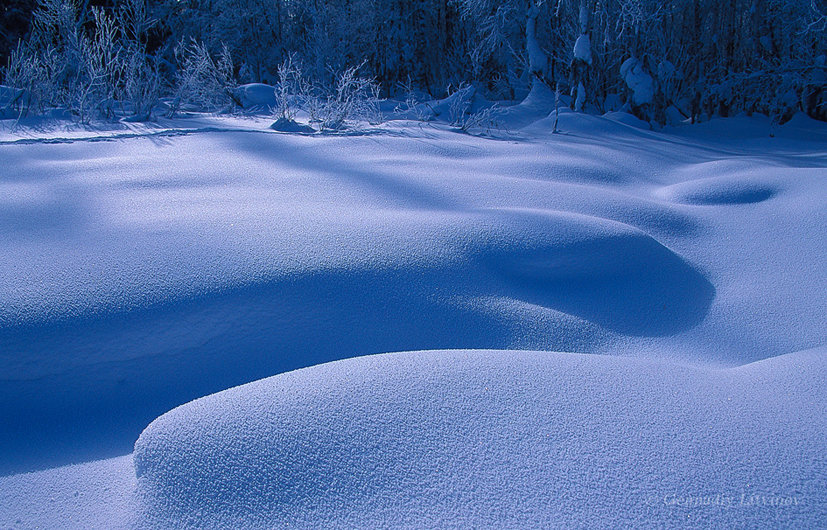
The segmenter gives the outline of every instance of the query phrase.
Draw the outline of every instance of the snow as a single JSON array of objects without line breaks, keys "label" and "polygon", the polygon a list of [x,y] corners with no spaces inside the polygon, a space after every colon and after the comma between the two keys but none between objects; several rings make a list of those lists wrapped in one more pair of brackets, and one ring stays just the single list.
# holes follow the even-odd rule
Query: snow
[{"label": "snow", "polygon": [[590,41],[588,34],[581,34],[576,41],[573,50],[574,57],[590,65],[592,64],[592,59]]},{"label": "snow", "polygon": [[534,527],[550,521],[562,527],[602,526],[729,527],[823,527],[827,493],[825,467],[827,351],[823,347],[725,369],[627,357],[522,351],[428,351],[378,355],[333,362],[264,379],[191,402],[158,418],[140,435],[133,458],[124,457],[0,479],[2,506],[0,525],[25,528],[64,526],[121,528],[215,527],[254,528],[273,527]]},{"label": "snow", "polygon": [[629,88],[632,92],[632,102],[636,105],[642,105],[651,103],[654,96],[654,81],[651,76],[645,69],[641,61],[633,57],[631,57],[623,62],[620,69],[621,75]]},{"label": "snow", "polygon": [[[817,471],[826,465],[827,391],[822,383],[827,371],[826,349],[782,356],[737,368],[718,370],[618,357],[535,352],[445,351],[381,355],[330,363],[262,380],[189,403],[158,418],[144,431],[135,446],[134,464],[147,518],[161,524],[207,520],[224,527],[264,527],[276,521],[287,527],[529,527],[546,520],[562,527],[582,527],[598,521],[602,527],[638,527],[655,520],[670,526],[822,526],[827,520],[824,512],[814,518],[811,509],[827,506],[827,476]],[[720,495],[730,497],[733,507],[705,506],[692,510],[673,505],[677,497]],[[756,495],[790,498],[785,507],[747,506],[742,497]],[[784,413],[784,424],[772,429],[780,411]]]},{"label": "snow", "polygon": [[736,204],[758,203],[772,198],[783,184],[779,179],[767,179],[766,183],[753,178],[733,177],[728,175],[723,177],[713,177],[688,181],[662,188],[658,192],[659,196],[674,201],[689,204],[729,205]]},{"label": "snow", "polygon": [[282,132],[303,133],[312,133],[316,131],[311,126],[299,123],[294,120],[282,117],[274,122],[270,127],[271,129]]},{"label": "snow", "polygon": [[[536,526],[550,520],[569,526],[677,526],[688,518],[697,526],[824,526],[824,378],[825,246],[825,126],[800,116],[774,131],[766,118],[744,116],[655,132],[625,114],[587,115],[560,108],[559,134],[552,134],[554,94],[539,85],[524,103],[500,109],[504,127],[485,138],[452,131],[444,115],[427,124],[405,120],[328,135],[283,133],[269,129],[274,119],[196,116],[94,129],[48,125],[0,132],[0,447],[0,526],[163,527],[166,520],[254,526],[277,516],[304,526],[408,524],[416,526]],[[795,507],[688,509],[646,495],[742,495],[804,498]],[[156,418],[136,447],[137,480],[128,456],[141,431]],[[276,376],[167,411],[202,396],[285,372]],[[216,500],[214,488],[226,486],[229,503]],[[241,477],[256,487],[232,489]],[[271,436],[284,436],[288,445],[273,444]],[[419,353],[362,357],[396,351]],[[546,445],[531,437],[549,433]]]},{"label": "snow", "polygon": [[136,494],[137,480],[134,473],[131,455],[113,458],[0,478],[0,527],[17,529],[40,528],[127,528],[138,525],[140,521],[131,514],[140,513],[140,505]]},{"label": "snow", "polygon": [[581,112],[583,111],[585,103],[586,93],[585,88],[581,81],[578,85],[576,93],[575,108],[576,111]]},{"label": "snow", "polygon": [[234,95],[244,109],[251,110],[270,110],[276,107],[277,102],[274,87],[270,85],[259,83],[251,83],[237,87],[234,91]]}]

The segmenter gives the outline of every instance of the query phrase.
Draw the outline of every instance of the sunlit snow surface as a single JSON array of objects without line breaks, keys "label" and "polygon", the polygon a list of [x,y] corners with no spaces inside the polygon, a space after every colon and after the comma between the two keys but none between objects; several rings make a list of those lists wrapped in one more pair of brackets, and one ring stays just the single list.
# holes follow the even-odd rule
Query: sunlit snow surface
[{"label": "sunlit snow surface", "polygon": [[[457,133],[444,126],[397,121],[357,134],[321,136],[277,133],[263,119],[195,118],[108,131],[30,130],[0,133],[0,472],[0,527],[198,526],[536,526],[827,525],[825,354],[827,203],[827,126],[799,118],[770,134],[767,120],[742,117],[652,133],[627,117],[562,114],[557,135],[541,100],[507,109],[506,129],[489,139]],[[337,362],[279,376],[193,402],[157,419],[140,437],[132,463],[131,446],[151,420],[188,400],[286,371],[330,361]],[[351,359],[384,351],[464,349]],[[713,495],[736,499],[696,504]],[[513,349],[578,353],[523,353]]]}]

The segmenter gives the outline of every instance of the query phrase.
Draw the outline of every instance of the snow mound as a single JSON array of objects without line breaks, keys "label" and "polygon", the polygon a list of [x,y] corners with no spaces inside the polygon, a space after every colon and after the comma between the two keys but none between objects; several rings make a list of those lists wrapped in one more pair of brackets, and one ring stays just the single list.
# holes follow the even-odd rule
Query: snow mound
[{"label": "snow mound", "polygon": [[[519,104],[500,107],[498,117],[507,128],[514,131],[522,129],[530,125],[547,118],[555,109],[555,92],[544,83],[534,83],[528,95]],[[565,101],[561,101],[558,106],[568,111],[566,105],[569,99],[565,97]]]},{"label": "snow mound", "polygon": [[485,246],[476,250],[485,268],[492,271],[508,289],[508,294],[514,298],[576,316],[620,333],[654,336],[674,333],[697,324],[704,316],[715,292],[714,287],[698,272],[675,253],[641,230],[626,224],[601,218],[564,212],[536,212],[502,209],[495,226],[501,226],[498,236],[485,238]]},{"label": "snow mound", "polygon": [[119,529],[132,527],[131,519],[138,507],[136,500],[136,481],[131,454],[114,458],[20,474],[0,477],[0,529],[35,529],[54,528],[91,529]]},{"label": "snow mound", "polygon": [[510,351],[436,351],[378,355],[344,360],[291,372],[220,392],[174,409],[148,426],[135,444],[134,461],[144,526],[207,525],[217,527],[531,527],[550,523],[562,527],[696,526],[815,527],[827,525],[827,465],[826,348],[781,356],[732,369],[699,368],[651,360],[589,355]]},{"label": "snow mound", "polygon": [[679,183],[659,189],[657,193],[660,197],[678,203],[701,205],[732,205],[756,203],[766,201],[778,193],[778,187],[770,183],[747,178],[725,176],[699,179]]},{"label": "snow mound", "polygon": [[249,110],[254,110],[267,111],[276,106],[275,88],[270,85],[259,83],[251,83],[236,87],[233,92],[236,98],[244,109]]},{"label": "snow mound", "polygon": [[315,131],[312,127],[299,123],[294,120],[282,117],[281,117],[270,126],[270,129],[281,132],[302,133],[314,133]]}]

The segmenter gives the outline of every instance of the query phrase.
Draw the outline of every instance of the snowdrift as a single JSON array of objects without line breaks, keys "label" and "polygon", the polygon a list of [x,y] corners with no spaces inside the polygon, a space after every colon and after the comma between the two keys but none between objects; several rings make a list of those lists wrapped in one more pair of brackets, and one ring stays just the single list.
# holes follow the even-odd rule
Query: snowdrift
[{"label": "snowdrift", "polygon": [[188,118],[184,130],[131,124],[128,133],[95,134],[1,145],[5,169],[0,186],[0,360],[5,366],[0,394],[0,473],[11,473],[124,454],[147,423],[171,408],[206,394],[296,368],[354,356],[392,351],[456,348],[548,350],[650,356],[735,365],[823,344],[823,301],[811,294],[827,291],[827,277],[811,271],[823,259],[826,189],[823,185],[823,127],[806,121],[780,130],[776,138],[756,136],[761,120],[731,120],[729,128],[710,122],[706,136],[691,128],[656,134],[609,118],[562,112],[559,134],[552,134],[548,108],[554,95],[537,92],[502,115],[520,132],[504,139],[480,138],[402,121],[364,135],[303,136],[270,131],[270,121]]},{"label": "snowdrift", "polygon": [[[501,109],[507,130],[486,138],[453,132],[445,123],[392,122],[372,129],[331,135],[287,134],[269,129],[272,119],[191,116],[177,123],[121,124],[116,131],[0,131],[0,448],[0,527],[18,527],[321,526],[824,526],[824,495],[824,305],[827,277],[822,270],[827,222],[823,125],[796,118],[769,137],[769,122],[743,117],[657,132],[619,115],[592,116],[560,111],[559,134],[552,134],[552,94],[535,91],[524,103]],[[321,363],[189,403],[213,392]]]},{"label": "snowdrift", "polygon": [[334,362],[277,376],[199,399],[161,416],[145,430],[135,445],[134,461],[146,524],[227,527],[371,528],[386,527],[638,527],[642,526],[769,527],[818,527],[827,524],[827,477],[821,472],[827,464],[826,350],[822,348],[778,357],[732,369],[714,369],[608,356],[509,351],[429,351],[371,356]]},{"label": "snowdrift", "polygon": [[669,200],[688,204],[705,205],[724,205],[747,204],[761,202],[769,199],[777,193],[778,186],[755,179],[734,178],[730,176],[724,177],[714,177],[684,182],[659,189],[659,195]]}]

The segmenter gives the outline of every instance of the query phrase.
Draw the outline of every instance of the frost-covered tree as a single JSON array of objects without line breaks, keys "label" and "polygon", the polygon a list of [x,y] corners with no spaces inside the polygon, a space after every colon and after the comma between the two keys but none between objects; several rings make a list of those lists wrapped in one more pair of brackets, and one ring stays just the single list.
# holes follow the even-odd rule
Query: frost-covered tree
[{"label": "frost-covered tree", "polygon": [[474,47],[472,58],[475,70],[480,74],[492,66],[502,69],[504,75],[511,79],[522,78],[531,86],[548,82],[550,59],[542,44],[540,31],[547,19],[550,4],[543,0],[459,0],[463,16],[471,20],[478,29],[478,44]]},{"label": "frost-covered tree", "polygon": [[162,53],[167,61],[174,62],[174,51],[178,43],[194,41],[202,43],[211,54],[220,54],[225,47],[229,50],[237,67],[240,79],[244,82],[274,82],[277,68],[290,52],[302,51],[312,36],[304,30],[318,20],[320,12],[314,7],[321,4],[307,1],[277,0],[164,0],[154,10],[167,40]]},{"label": "frost-covered tree", "polygon": [[[170,97],[180,85],[181,69],[174,53],[180,42],[197,42],[213,59],[226,51],[233,65],[227,81],[277,83],[279,66],[290,56],[303,65],[303,76],[333,92],[341,73],[361,64],[360,74],[381,84],[383,96],[399,96],[417,91],[440,97],[469,82],[490,98],[520,99],[533,87],[546,85],[572,96],[571,105],[578,110],[627,110],[649,121],[699,120],[742,112],[764,112],[780,123],[799,110],[819,119],[826,119],[827,8],[821,0],[451,0],[97,0],[37,0],[40,7],[26,12],[18,6],[30,0],[10,0],[14,12],[0,19],[0,45],[21,34],[8,26],[25,12],[31,16],[29,35],[12,46],[3,81],[22,90],[32,109],[61,106],[79,114],[110,114],[115,105],[145,116],[161,92]],[[107,33],[114,20],[115,34]]]}]

